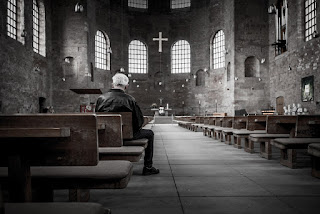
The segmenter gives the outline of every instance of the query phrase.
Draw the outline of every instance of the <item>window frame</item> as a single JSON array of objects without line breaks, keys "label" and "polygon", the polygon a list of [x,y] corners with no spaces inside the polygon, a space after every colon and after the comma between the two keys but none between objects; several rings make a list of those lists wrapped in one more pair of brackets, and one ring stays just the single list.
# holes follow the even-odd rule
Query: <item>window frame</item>
[{"label": "window frame", "polygon": [[33,40],[32,44],[33,48],[33,51],[37,53],[40,53],[40,14],[40,9],[39,4],[37,0],[33,0],[32,19]]},{"label": "window frame", "polygon": [[[149,68],[148,61],[148,48],[146,44],[140,40],[138,39],[134,39],[132,40],[131,40],[128,46],[128,72],[132,74],[148,74],[148,66]],[[137,61],[139,61],[135,63],[133,63],[132,60]],[[136,66],[131,66],[134,65]],[[133,50],[133,54],[132,52]]]},{"label": "window frame", "polygon": [[[191,47],[190,43],[187,40],[181,39],[173,43],[172,47],[171,48],[171,74],[186,74],[191,73]],[[183,46],[189,45],[187,47],[189,48],[185,49],[177,49],[178,53],[179,54],[175,54],[174,52],[175,50],[176,52],[175,47]],[[183,42],[186,44],[179,45],[179,42]],[[181,70],[185,70],[188,69],[188,71],[186,72],[181,72]],[[179,58],[175,58],[175,56],[182,56],[182,58],[178,57]],[[187,65],[182,67],[181,67],[178,65]],[[189,54],[186,56],[184,55]],[[177,61],[177,63],[174,62]]]},{"label": "window frame", "polygon": [[[95,68],[101,69],[103,70],[110,70],[110,68],[108,69],[108,54],[110,54],[108,51],[108,38],[104,32],[100,30],[97,30],[95,34],[94,51],[95,49]],[[99,39],[99,40],[97,39],[98,37]]]},{"label": "window frame", "polygon": [[[225,68],[225,61],[226,63],[225,54],[226,50],[225,49],[226,44],[225,46],[226,41],[224,31],[222,30],[218,30],[213,37],[212,42],[212,46],[211,44],[212,50],[212,68],[215,69]],[[222,33],[221,35],[219,34]]]},{"label": "window frame", "polygon": [[[304,3],[304,36],[305,42],[307,42],[313,39],[313,34],[316,30],[317,32],[317,2],[316,0],[305,0]],[[306,3],[310,1],[310,4],[308,5]],[[312,6],[314,6],[314,7],[312,10]],[[307,16],[311,15],[310,16],[310,17]],[[314,16],[313,14],[314,12]]]},{"label": "window frame", "polygon": [[18,39],[18,4],[18,0],[7,0],[7,23],[6,21],[7,36],[8,36],[16,40]]},{"label": "window frame", "polygon": [[[171,0],[170,3],[170,9],[173,10],[187,10],[191,8],[191,0]],[[180,7],[177,6],[181,5],[180,6]],[[188,6],[185,6],[186,5]]]}]

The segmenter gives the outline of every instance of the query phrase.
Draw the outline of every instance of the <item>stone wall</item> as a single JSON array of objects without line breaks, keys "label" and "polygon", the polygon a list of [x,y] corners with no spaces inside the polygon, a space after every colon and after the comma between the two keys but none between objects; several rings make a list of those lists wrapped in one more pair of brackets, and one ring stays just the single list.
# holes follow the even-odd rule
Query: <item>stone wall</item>
[{"label": "stone wall", "polygon": [[[47,36],[46,49],[46,55],[45,57],[33,51],[32,42],[32,0],[24,0],[24,7],[20,9],[24,12],[24,20],[20,20],[24,23],[25,37],[21,37],[22,28],[18,30],[18,40],[13,39],[7,35],[7,28],[6,26],[7,20],[6,16],[7,12],[7,6],[6,1],[1,1],[0,4],[0,73],[0,113],[39,113],[39,98],[42,97],[46,99],[45,106],[48,106],[52,104],[50,95],[51,87],[50,79],[51,79],[52,66],[50,58],[51,58],[51,7],[45,7],[46,19],[45,27]],[[44,5],[51,5],[51,0],[45,0]]]},{"label": "stone wall", "polygon": [[[319,69],[318,65],[319,61],[320,39],[316,38],[306,42],[304,36],[304,0],[293,0],[288,2],[288,15],[289,13],[288,22],[288,51],[278,56],[275,56],[274,48],[270,46],[269,50],[270,70],[270,98],[271,105],[276,106],[276,98],[280,96],[284,96],[284,106],[300,103],[304,107],[308,109],[310,113],[316,114],[320,114],[320,107],[319,103],[320,99],[320,87]],[[314,101],[308,102],[302,102],[301,97],[301,79],[313,75],[314,77]],[[275,15],[269,15],[269,44],[274,43],[275,41]],[[318,6],[317,13],[317,24],[320,20],[319,18],[320,11]],[[270,1],[269,4],[276,3],[275,1]],[[317,30],[319,33],[319,23]],[[317,1],[317,2],[319,6],[319,1]]]}]

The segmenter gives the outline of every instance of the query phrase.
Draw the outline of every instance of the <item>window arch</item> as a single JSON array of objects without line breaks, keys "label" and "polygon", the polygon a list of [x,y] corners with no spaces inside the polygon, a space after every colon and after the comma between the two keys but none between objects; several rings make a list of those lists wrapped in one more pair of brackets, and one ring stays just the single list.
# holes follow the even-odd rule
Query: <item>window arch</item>
[{"label": "window arch", "polygon": [[191,71],[191,51],[190,44],[185,40],[180,40],[173,44],[171,51],[171,73],[190,73]]},{"label": "window arch", "polygon": [[171,0],[171,9],[173,9],[186,8],[191,6],[191,0]]},{"label": "window arch", "polygon": [[17,40],[23,44],[25,43],[25,38],[24,40],[25,35],[24,28],[24,1],[20,0],[8,0],[7,3],[7,35],[12,38],[16,40]]},{"label": "window arch", "polygon": [[128,7],[143,9],[147,9],[148,7],[148,0],[128,0]]},{"label": "window arch", "polygon": [[225,36],[223,31],[221,30],[219,30],[215,35],[213,39],[212,45],[213,55],[213,67],[214,69],[223,68],[225,65]]},{"label": "window arch", "polygon": [[316,31],[317,27],[316,22],[317,18],[316,14],[317,8],[316,0],[305,0],[305,38],[307,42],[313,38],[313,33]]},{"label": "window arch", "polygon": [[142,42],[138,40],[132,40],[129,45],[129,64],[128,69],[129,67],[129,73],[147,73],[148,63],[147,56],[148,56],[147,52],[147,48],[145,44]]},{"label": "window arch", "polygon": [[102,31],[98,30],[96,33],[95,38],[95,67],[100,69],[109,70],[110,70],[110,60],[111,56],[110,51],[111,53],[110,43],[109,39]]},{"label": "window arch", "polygon": [[259,60],[255,57],[253,56],[248,57],[245,61],[245,77],[260,77],[260,64]]}]

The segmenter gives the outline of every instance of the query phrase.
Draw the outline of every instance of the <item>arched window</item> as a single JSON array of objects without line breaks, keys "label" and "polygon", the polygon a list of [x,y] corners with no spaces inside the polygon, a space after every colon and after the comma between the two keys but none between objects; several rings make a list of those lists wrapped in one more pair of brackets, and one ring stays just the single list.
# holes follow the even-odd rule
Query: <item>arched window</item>
[{"label": "arched window", "polygon": [[134,40],[130,42],[129,47],[129,64],[128,69],[129,67],[129,73],[147,73],[148,65],[147,56],[147,49],[146,45],[142,42],[138,40]]},{"label": "arched window", "polygon": [[24,21],[24,1],[20,0],[8,0],[7,3],[7,35],[12,38],[16,40],[17,40],[23,44],[25,43]]},{"label": "arched window", "polygon": [[317,7],[316,0],[305,0],[305,38],[307,42],[313,38],[313,34],[316,30],[317,29],[316,22],[317,17],[316,15]]},{"label": "arched window", "polygon": [[39,53],[40,44],[39,43],[40,30],[39,19],[39,8],[38,4],[36,0],[33,0],[33,48],[34,52]]},{"label": "arched window", "polygon": [[259,60],[255,57],[253,56],[248,57],[245,61],[245,77],[260,77],[260,64]]},{"label": "arched window", "polygon": [[179,40],[172,46],[171,53],[171,73],[190,73],[191,69],[191,53],[190,44],[185,40]]},{"label": "arched window", "polygon": [[137,8],[143,9],[147,9],[148,7],[148,0],[128,0],[128,7]]},{"label": "arched window", "polygon": [[225,65],[225,36],[223,31],[221,30],[219,30],[215,35],[213,39],[212,45],[213,55],[213,67],[214,69],[223,68]]},{"label": "arched window", "polygon": [[109,70],[110,70],[110,52],[111,48],[110,47],[110,43],[108,38],[103,32],[98,30],[96,33],[95,38],[95,67],[100,69]]},{"label": "arched window", "polygon": [[33,18],[33,48],[34,52],[38,53],[44,56],[46,55],[46,48],[45,44],[46,40],[45,29],[45,10],[43,2],[43,0],[33,0],[33,14],[32,12]]},{"label": "arched window", "polygon": [[287,0],[278,0],[277,5],[275,10],[276,28],[276,36],[275,49],[276,55],[279,55],[287,51],[287,36],[288,16],[288,7]]},{"label": "arched window", "polygon": [[186,8],[191,6],[191,0],[171,0],[171,9],[173,9]]}]

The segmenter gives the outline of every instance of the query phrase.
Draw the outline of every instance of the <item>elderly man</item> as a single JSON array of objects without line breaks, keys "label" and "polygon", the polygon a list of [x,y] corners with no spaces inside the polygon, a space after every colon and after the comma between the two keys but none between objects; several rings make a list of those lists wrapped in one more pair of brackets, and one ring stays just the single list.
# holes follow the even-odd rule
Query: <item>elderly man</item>
[{"label": "elderly man", "polygon": [[143,115],[138,105],[135,100],[135,98],[125,93],[126,88],[127,89],[129,81],[128,77],[122,73],[116,73],[112,78],[113,82],[112,87],[108,92],[104,94],[99,97],[96,103],[96,112],[132,112],[133,139],[148,138],[148,145],[145,151],[144,162],[144,166],[142,174],[147,175],[158,174],[159,170],[152,166],[153,162],[153,150],[154,134],[152,130],[146,129],[142,129],[143,121]]}]

